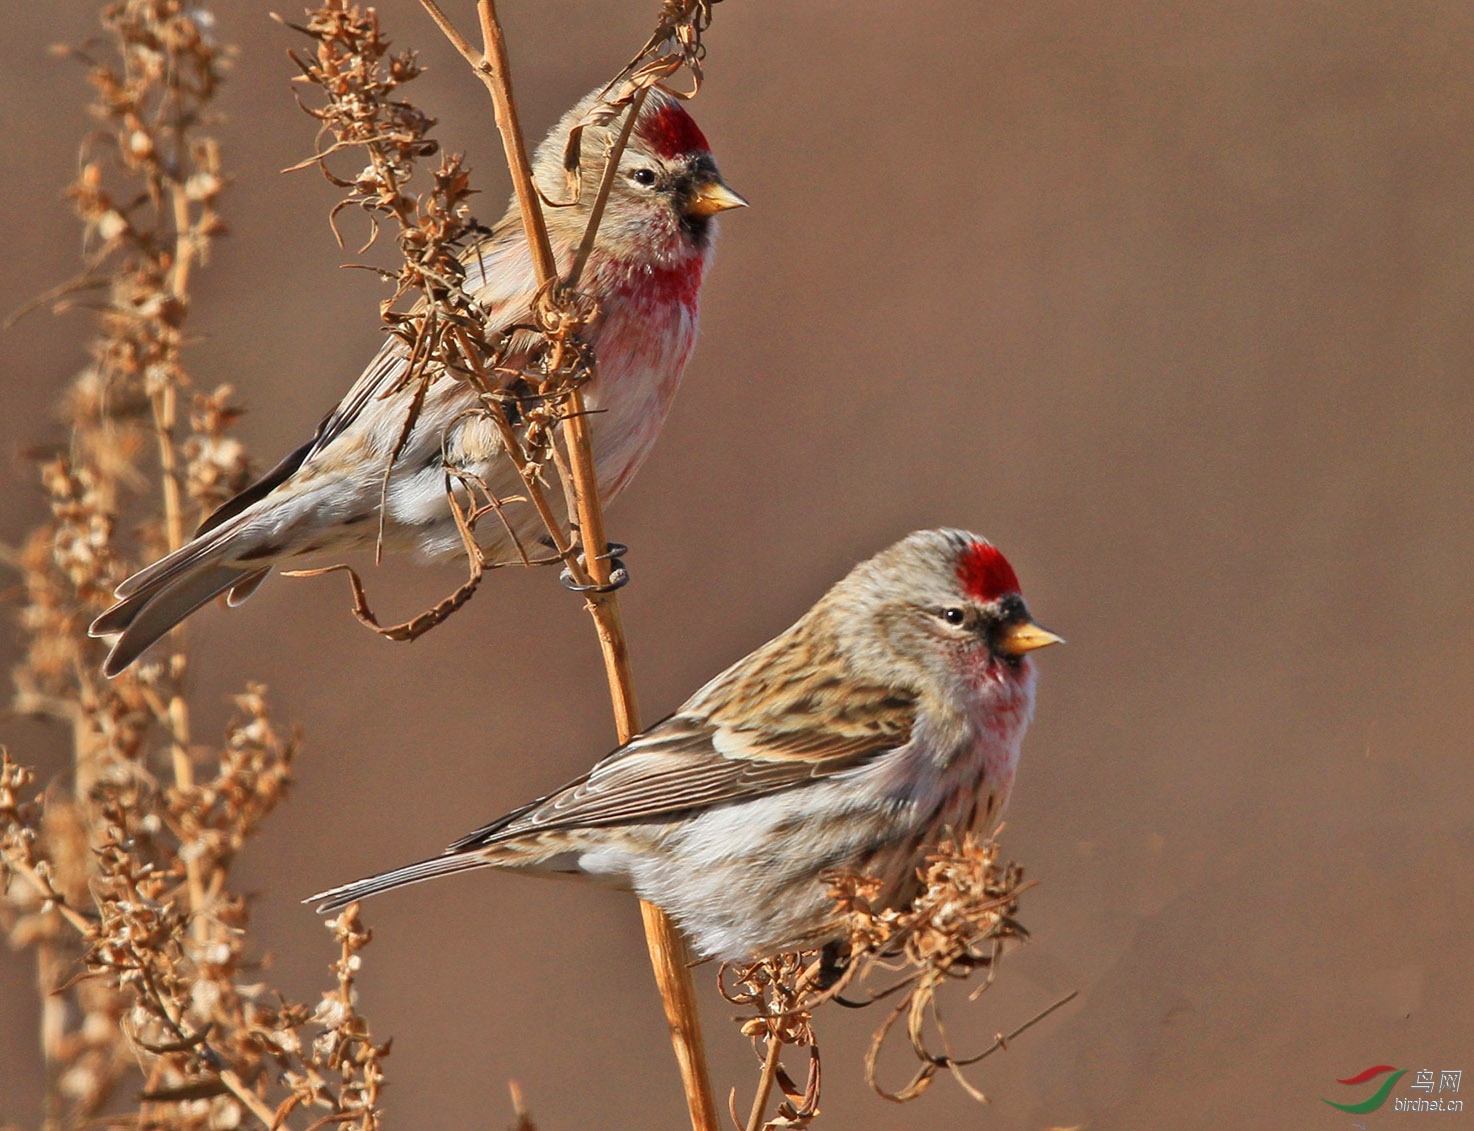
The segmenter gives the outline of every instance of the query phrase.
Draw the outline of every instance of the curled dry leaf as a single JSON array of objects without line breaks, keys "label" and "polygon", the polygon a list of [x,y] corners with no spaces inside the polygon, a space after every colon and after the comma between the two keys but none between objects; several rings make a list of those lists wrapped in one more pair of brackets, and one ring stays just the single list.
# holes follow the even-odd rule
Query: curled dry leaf
[{"label": "curled dry leaf", "polygon": [[[927,854],[917,872],[917,894],[905,908],[877,907],[882,885],[872,877],[841,873],[829,877],[840,940],[822,950],[785,954],[750,964],[723,964],[718,984],[727,1000],[752,1011],[737,1020],[787,1099],[767,1127],[803,1126],[818,1112],[818,1058],[813,1025],[814,1010],[831,1000],[856,1008],[895,998],[888,1014],[875,1033],[866,1058],[866,1078],[879,1095],[901,1103],[920,1096],[940,1069],[946,1068],[970,1095],[983,1102],[987,1098],[962,1075],[962,1068],[985,1057],[1075,996],[1071,994],[974,1057],[955,1056],[936,1008],[940,987],[983,973],[974,998],[990,985],[1005,944],[1028,937],[1016,916],[1019,894],[1028,887],[1017,864],[999,862],[996,842],[967,836],[946,841]],[[890,1090],[878,1081],[878,1059],[902,1017],[911,1052],[920,1063],[912,1078],[900,1089]],[[810,1072],[803,1087],[793,1084],[773,1052],[773,1041],[810,1049]],[[758,1104],[749,1131],[757,1131]]]}]

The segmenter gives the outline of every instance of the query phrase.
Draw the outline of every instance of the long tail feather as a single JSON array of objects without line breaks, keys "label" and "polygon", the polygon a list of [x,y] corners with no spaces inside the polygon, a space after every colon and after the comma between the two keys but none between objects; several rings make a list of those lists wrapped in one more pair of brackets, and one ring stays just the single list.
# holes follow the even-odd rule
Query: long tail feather
[{"label": "long tail feather", "polygon": [[491,863],[479,854],[461,853],[448,853],[318,893],[302,901],[307,904],[317,903],[316,912],[326,913],[338,910],[366,897],[440,876],[487,866]]},{"label": "long tail feather", "polygon": [[240,584],[244,579],[242,570],[216,564],[193,572],[159,588],[149,588],[136,592],[97,618],[89,628],[90,635],[103,636],[120,633],[103,666],[104,674],[110,678],[122,672],[149,647],[192,613],[218,595]]},{"label": "long tail feather", "polygon": [[239,522],[220,525],[199,535],[164,557],[126,578],[115,590],[115,596],[121,599],[140,597],[147,591],[157,591],[174,583],[184,576],[212,562],[217,562],[227,555],[226,544],[239,528]]}]

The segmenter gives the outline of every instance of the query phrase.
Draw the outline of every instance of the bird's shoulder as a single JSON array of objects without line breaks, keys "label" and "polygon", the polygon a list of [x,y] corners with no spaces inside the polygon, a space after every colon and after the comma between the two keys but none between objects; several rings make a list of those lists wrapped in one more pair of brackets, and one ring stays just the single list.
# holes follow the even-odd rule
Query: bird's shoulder
[{"label": "bird's shoulder", "polygon": [[[519,241],[520,226],[513,232],[505,221],[470,245],[460,256],[465,273],[461,286],[479,304],[481,319],[477,334],[490,342],[528,320],[534,280],[524,241]],[[312,441],[303,450],[297,465],[310,461],[366,418],[377,426],[377,417],[388,410],[401,413],[415,395],[412,381],[407,383],[409,347],[399,336],[390,335],[336,407],[321,422]],[[502,343],[501,369],[515,369],[523,363],[538,339],[534,332],[518,330]],[[436,379],[427,400],[472,400],[468,385],[443,374]]]},{"label": "bird's shoulder", "polygon": [[845,762],[906,744],[914,727],[919,699],[913,690],[884,683],[858,675],[830,633],[814,633],[797,625],[718,676],[693,696],[682,712],[703,717],[712,728],[712,746],[726,757],[773,761],[792,759]]}]

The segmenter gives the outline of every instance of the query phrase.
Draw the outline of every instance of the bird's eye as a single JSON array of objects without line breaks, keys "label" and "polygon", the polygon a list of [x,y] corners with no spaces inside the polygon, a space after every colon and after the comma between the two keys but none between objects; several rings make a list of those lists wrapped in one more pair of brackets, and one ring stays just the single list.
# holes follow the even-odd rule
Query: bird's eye
[{"label": "bird's eye", "polygon": [[941,614],[942,618],[950,625],[959,626],[963,624],[965,619],[965,613],[963,609],[955,607],[943,609]]},{"label": "bird's eye", "polygon": [[636,183],[642,186],[648,187],[654,185],[657,179],[655,171],[647,167],[641,167],[633,170],[630,174],[631,179]]}]

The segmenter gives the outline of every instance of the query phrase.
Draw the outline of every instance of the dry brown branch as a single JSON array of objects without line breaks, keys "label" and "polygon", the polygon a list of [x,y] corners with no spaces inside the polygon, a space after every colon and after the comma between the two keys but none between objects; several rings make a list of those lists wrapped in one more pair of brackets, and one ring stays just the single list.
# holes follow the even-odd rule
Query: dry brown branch
[{"label": "dry brown branch", "polygon": [[[732,1113],[734,1123],[748,1131],[760,1131],[763,1115],[767,1108],[772,1088],[781,1065],[781,1058],[784,1042],[771,1033],[767,1038],[768,1044],[767,1052],[746,1125],[738,1123],[734,1103]],[[733,1097],[735,1102],[735,1089],[733,1089]]]},{"label": "dry brown branch", "polygon": [[508,1131],[536,1131],[536,1126],[526,1106],[520,1086],[516,1081],[509,1081],[509,1091],[514,1111],[514,1122]]},{"label": "dry brown branch", "polygon": [[311,577],[339,571],[347,572],[353,596],[352,613],[359,621],[388,639],[396,641],[412,641],[442,622],[468,601],[479,586],[488,564],[474,537],[471,522],[459,501],[448,487],[447,496],[462,539],[470,570],[468,578],[457,590],[421,614],[403,623],[385,626],[379,622],[368,603],[366,591],[356,570],[344,564],[305,570],[284,571],[286,576]]},{"label": "dry brown branch", "polygon": [[[565,160],[571,186],[578,184],[579,132],[588,124],[627,115],[606,165],[590,222],[567,278],[560,281],[517,112],[504,39],[493,0],[477,3],[482,48],[475,48],[433,0],[421,3],[489,92],[540,288],[520,332],[540,337],[516,379],[531,386],[522,395],[499,379],[511,334],[488,341],[474,301],[460,289],[465,236],[478,229],[461,206],[466,187],[436,215],[459,215],[464,223],[453,229],[426,222],[404,190],[416,159],[435,151],[427,135],[433,120],[398,99],[398,88],[419,73],[410,53],[390,57],[374,12],[331,0],[313,11],[299,29],[316,41],[315,58],[299,61],[305,82],[319,88],[325,104],[309,110],[333,139],[314,159],[334,183],[351,191],[337,209],[356,204],[378,218],[391,218],[405,232],[424,235],[396,274],[397,292],[384,305],[384,319],[407,346],[408,366],[399,387],[417,386],[400,435],[407,438],[428,384],[441,378],[471,382],[545,528],[558,560],[585,595],[606,662],[620,741],[631,738],[640,725],[619,606],[612,587],[581,387],[595,375],[582,335],[598,308],[576,291],[623,148],[649,86],[687,66],[699,85],[702,55],[701,33],[710,22],[711,0],[671,0],[663,9],[656,32],[608,88],[609,93],[574,130]],[[706,1073],[692,983],[681,937],[658,908],[642,905],[647,935],[695,1127],[714,1131],[716,1118]],[[461,526],[470,565],[469,581],[435,607],[400,625],[384,627],[374,618],[358,575],[349,569],[357,618],[393,639],[413,639],[460,607],[476,588],[486,564],[474,539],[475,521],[491,512],[502,518],[502,501],[489,496],[487,506],[462,508],[449,481],[446,490]],[[326,159],[348,147],[366,150],[371,165],[352,182],[329,172]],[[543,479],[549,464],[555,466],[578,541],[547,499]],[[399,312],[394,305],[412,294],[412,307]],[[429,257],[438,265],[432,273],[417,269]],[[510,398],[518,409],[515,427],[506,409]]]},{"label": "dry brown branch", "polygon": [[[918,894],[905,908],[876,908],[882,885],[872,878],[846,874],[829,877],[842,943],[819,951],[796,952],[753,963],[723,965],[718,984],[726,1000],[752,1011],[738,1019],[764,1066],[749,1120],[735,1124],[746,1131],[807,1126],[818,1112],[819,1061],[812,1021],[815,1010],[832,999],[856,1008],[900,995],[873,1036],[866,1060],[867,1080],[879,1095],[900,1103],[919,1097],[940,1069],[946,1068],[969,1095],[984,1103],[987,1097],[967,1080],[961,1070],[986,1058],[1075,997],[1071,992],[973,1056],[955,1056],[937,1008],[937,993],[945,984],[985,974],[971,996],[974,1000],[989,987],[1005,944],[1028,937],[1016,918],[1018,896],[1028,887],[1017,864],[1000,864],[995,841],[978,842],[970,833],[958,841],[946,841],[927,855],[917,872]],[[892,1092],[878,1082],[878,1060],[900,1018],[906,1017],[909,1044],[919,1066],[908,1084]],[[803,1087],[797,1086],[782,1068],[781,1049],[786,1045],[809,1048],[810,1068]],[[761,1123],[773,1082],[782,1088],[786,1097],[772,1121]],[[865,1001],[847,998],[852,986],[869,992]],[[927,1032],[934,1032],[944,1051],[932,1051]],[[868,986],[890,974],[891,984],[872,991]]]},{"label": "dry brown branch", "polygon": [[[821,1073],[817,1042],[812,1026],[812,1011],[834,991],[817,992],[821,964],[814,952],[793,952],[754,962],[722,964],[718,977],[719,990],[728,1002],[757,1012],[740,1018],[741,1032],[751,1040],[762,1067],[749,1116],[745,1122],[732,1117],[739,1131],[763,1131],[767,1128],[808,1126],[818,1114]],[[782,1052],[786,1045],[809,1049],[809,1064],[803,1086],[798,1086],[782,1065]],[[776,1083],[784,1097],[773,1120],[763,1122],[772,1089]]]},{"label": "dry brown branch", "polygon": [[[489,88],[526,230],[532,243],[541,299],[538,321],[551,346],[550,374],[561,375],[570,356],[578,363],[577,336],[588,316],[585,310],[559,282],[517,114],[504,39],[493,0],[479,0],[478,8],[484,43],[482,58],[472,66]],[[572,471],[570,486],[586,565],[595,589],[587,594],[586,606],[593,617],[605,662],[619,741],[628,742],[639,730],[639,715],[617,594],[609,586],[609,560],[602,554],[607,543],[593,465],[592,449],[580,392],[581,380],[569,381],[562,433]],[[683,939],[663,911],[644,901],[641,906],[648,948],[665,1009],[694,1131],[717,1131],[716,1111],[708,1077],[694,988]],[[621,151],[618,143],[606,160],[610,167],[617,166]],[[598,212],[590,219],[591,228],[599,222]],[[441,15],[436,19],[444,29],[448,24]],[[434,12],[433,0],[421,0]]]},{"label": "dry brown branch", "polygon": [[207,748],[191,735],[183,635],[175,633],[170,654],[108,681],[99,674],[104,647],[85,632],[122,577],[181,541],[195,518],[241,488],[250,478],[244,449],[228,430],[239,413],[228,387],[192,397],[182,356],[192,274],[223,227],[216,206],[224,181],[215,144],[204,132],[226,58],[207,12],[175,0],[119,0],[102,11],[108,40],[86,57],[97,121],[70,194],[88,235],[85,278],[104,289],[90,361],[62,396],[69,441],[39,465],[51,516],[14,557],[22,579],[20,620],[27,651],[14,673],[16,711],[63,723],[71,736],[73,758],[66,774],[32,798],[33,775],[0,754],[0,920],[13,947],[36,955],[46,1076],[41,1125],[48,1130],[88,1126],[131,1099],[127,1125],[142,1128],[287,1127],[286,1116],[300,1105],[365,1131],[376,1128],[381,1056],[352,1003],[352,978],[367,937],[350,913],[331,924],[339,941],[338,984],[318,1010],[284,1001],[257,978],[248,950],[246,902],[228,883],[232,861],[287,790],[297,740],[277,731],[261,687],[248,684],[220,743]]}]

